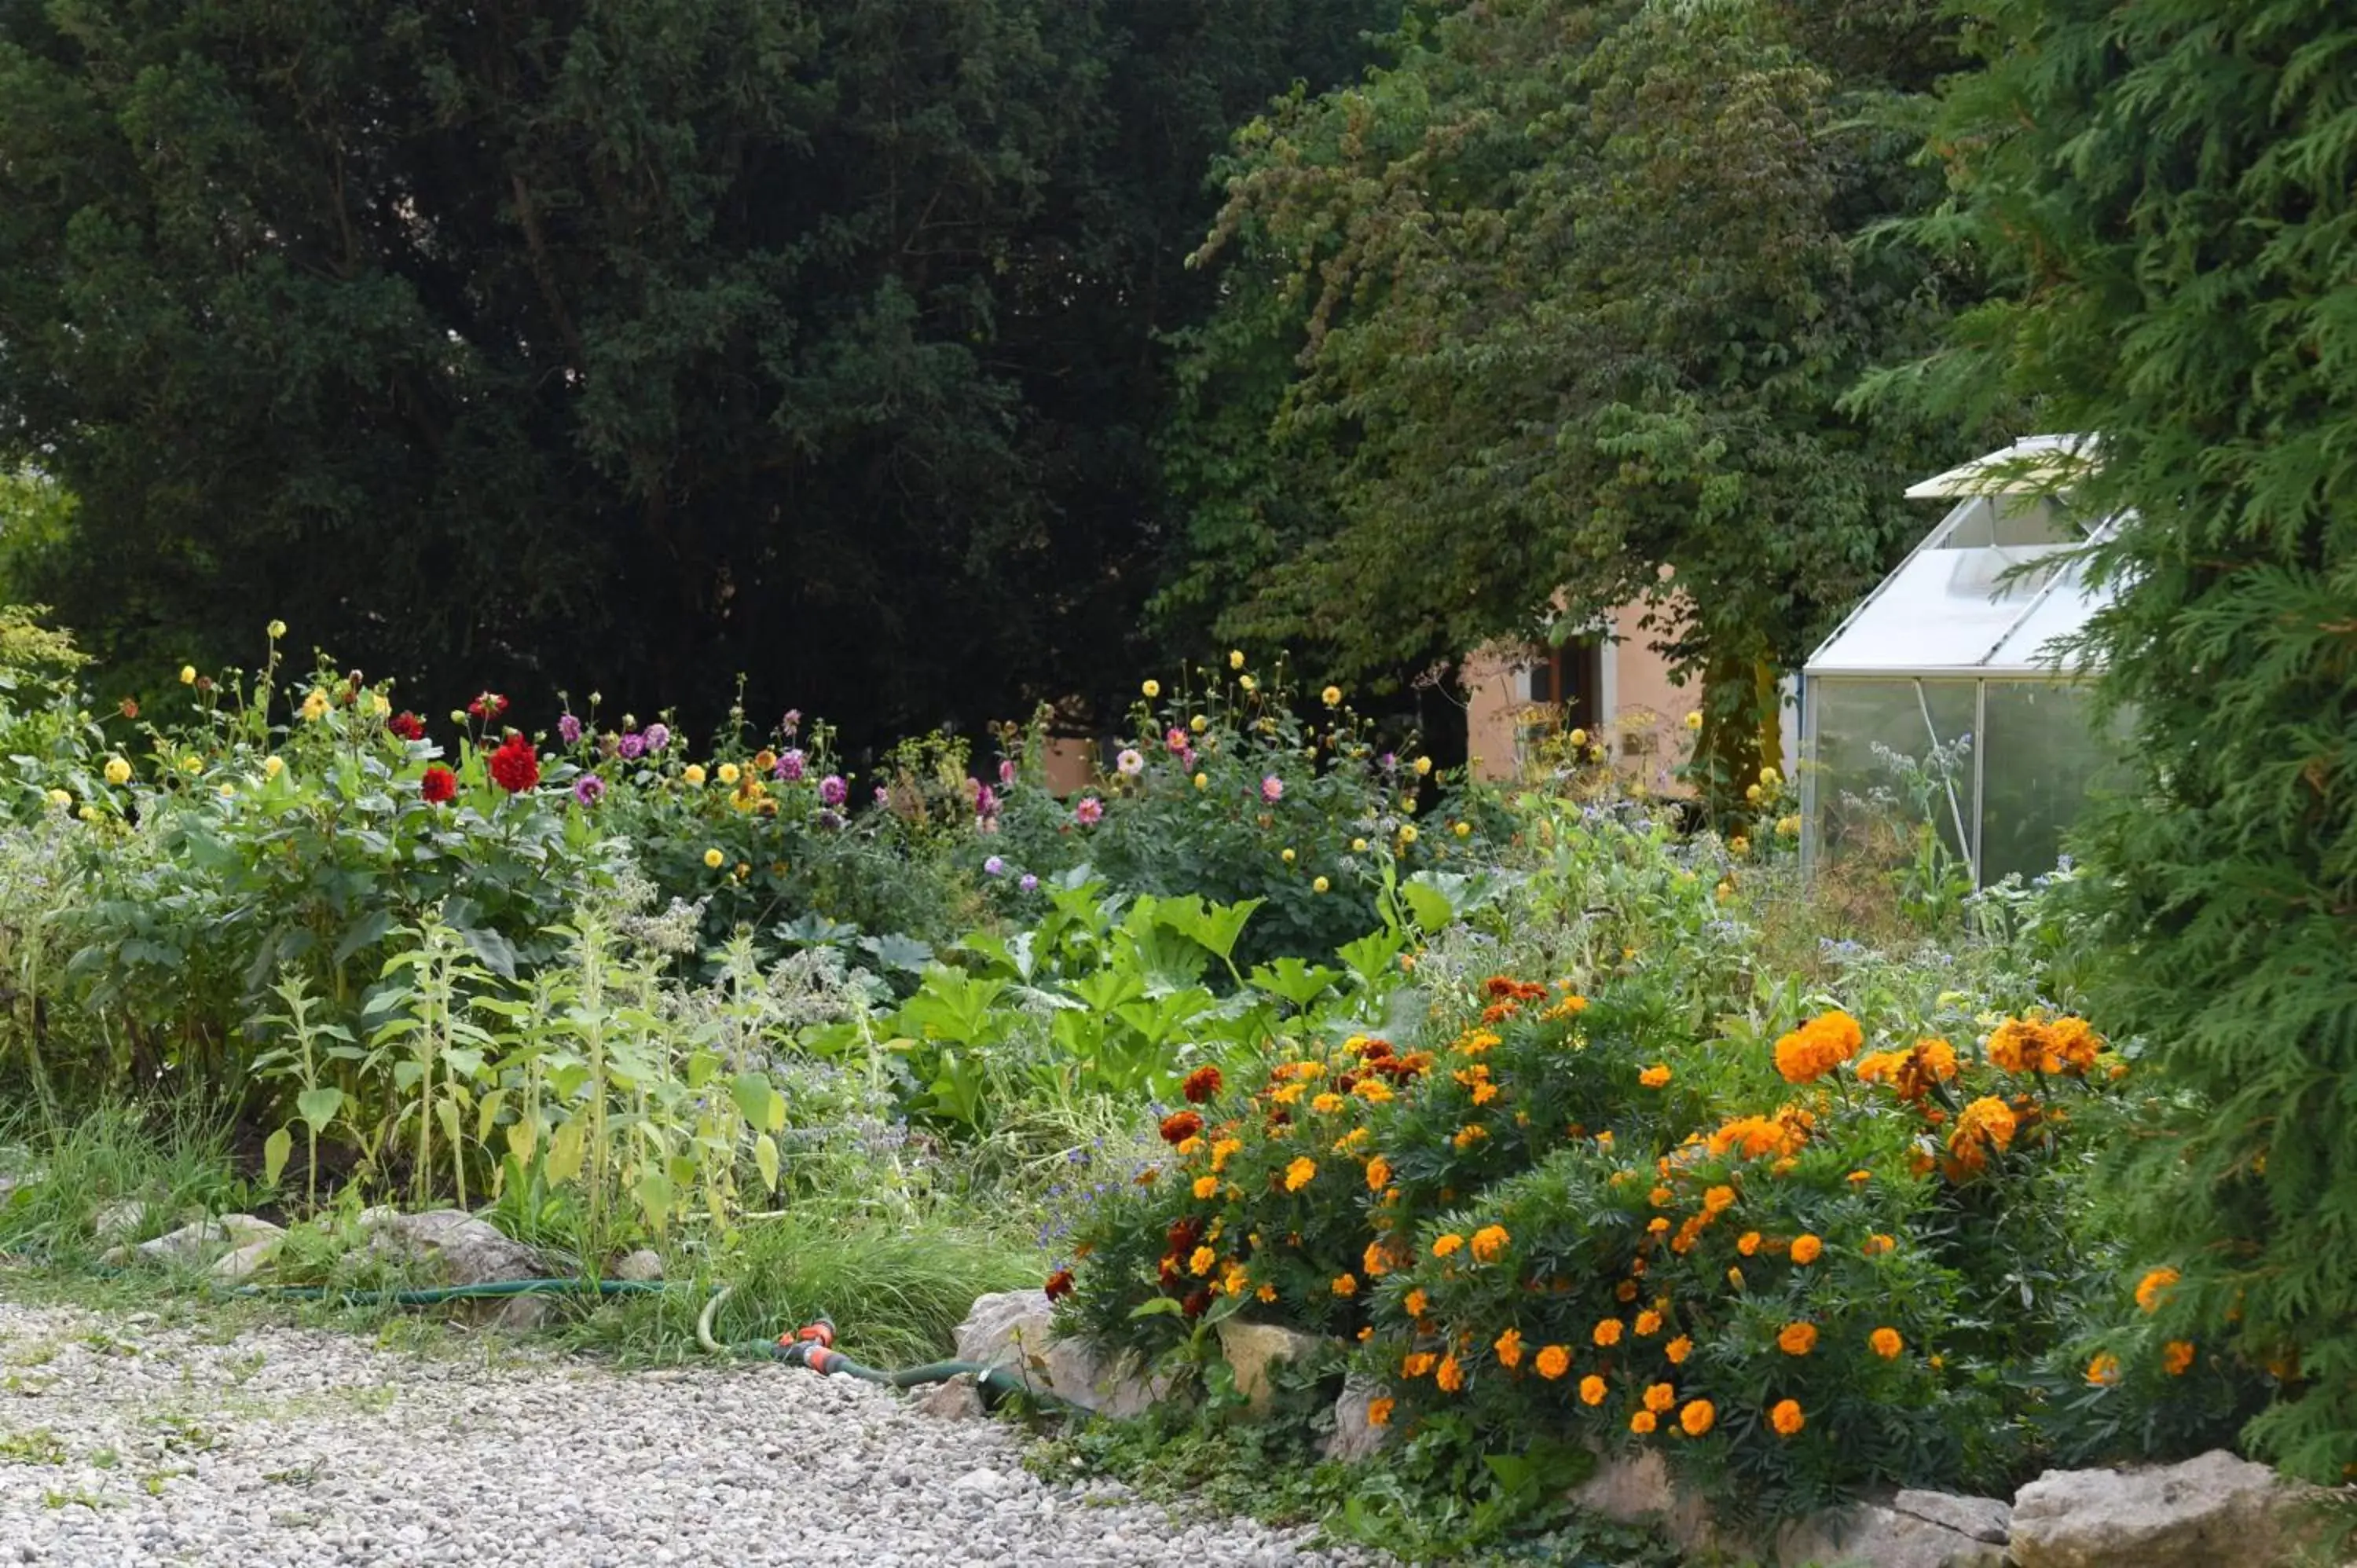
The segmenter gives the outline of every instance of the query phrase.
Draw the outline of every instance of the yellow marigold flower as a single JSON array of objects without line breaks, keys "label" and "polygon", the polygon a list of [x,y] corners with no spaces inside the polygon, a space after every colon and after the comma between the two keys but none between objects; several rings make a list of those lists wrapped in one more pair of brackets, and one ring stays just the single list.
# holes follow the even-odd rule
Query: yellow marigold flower
[{"label": "yellow marigold flower", "polygon": [[1453,1145],[1460,1152],[1469,1149],[1472,1144],[1489,1137],[1487,1129],[1477,1123],[1469,1123],[1458,1130],[1452,1139]]},{"label": "yellow marigold flower", "polygon": [[1641,1086],[1650,1089],[1663,1088],[1672,1081],[1673,1071],[1666,1064],[1656,1064],[1641,1070],[1639,1080]]},{"label": "yellow marigold flower", "polygon": [[1460,840],[1469,837],[1471,831],[1471,824],[1466,820],[1458,820],[1451,824],[1451,832]]},{"label": "yellow marigold flower", "polygon": [[1369,1140],[1369,1130],[1363,1126],[1352,1128],[1331,1145],[1335,1153],[1347,1155],[1352,1154]]},{"label": "yellow marigold flower", "polygon": [[1411,1318],[1420,1318],[1425,1315],[1428,1303],[1426,1294],[1421,1288],[1411,1289],[1403,1301],[1403,1308]]},{"label": "yellow marigold flower", "polygon": [[1343,1096],[1330,1091],[1323,1091],[1313,1098],[1311,1104],[1314,1111],[1322,1114],[1330,1114],[1341,1109],[1347,1103]]},{"label": "yellow marigold flower", "polygon": [[1286,1083],[1270,1091],[1270,1099],[1275,1104],[1290,1105],[1298,1102],[1305,1091],[1305,1086],[1297,1081]]},{"label": "yellow marigold flower", "polygon": [[1631,1431],[1639,1434],[1652,1434],[1657,1429],[1658,1418],[1652,1410],[1640,1410],[1631,1415],[1629,1425]]},{"label": "yellow marigold flower", "polygon": [[1191,1155],[1200,1151],[1204,1147],[1200,1135],[1189,1135],[1174,1146],[1177,1153],[1182,1155]]},{"label": "yellow marigold flower", "polygon": [[1648,1309],[1638,1313],[1634,1322],[1634,1332],[1641,1337],[1649,1337],[1659,1331],[1663,1323],[1662,1315],[1658,1311]]},{"label": "yellow marigold flower", "polygon": [[2196,1354],[2194,1346],[2189,1341],[2172,1340],[2164,1344],[2163,1365],[2167,1374],[2173,1377],[2181,1375],[2192,1367]]},{"label": "yellow marigold flower", "polygon": [[1600,1376],[1590,1374],[1583,1378],[1578,1387],[1578,1393],[1583,1403],[1592,1407],[1603,1402],[1609,1391],[1605,1381]]},{"label": "yellow marigold flower", "polygon": [[1756,1254],[1761,1243],[1760,1232],[1754,1230],[1745,1232],[1738,1239],[1738,1251],[1747,1257]]},{"label": "yellow marigold flower", "polygon": [[1158,682],[1153,679],[1147,679],[1142,682],[1141,689],[1143,695],[1149,700],[1158,698],[1161,693]]},{"label": "yellow marigold flower", "polygon": [[1289,1192],[1297,1191],[1313,1180],[1317,1173],[1316,1164],[1304,1155],[1293,1160],[1286,1168],[1284,1178],[1286,1189]]},{"label": "yellow marigold flower", "polygon": [[1422,1377],[1431,1370],[1437,1358],[1430,1352],[1415,1352],[1405,1357],[1403,1365],[1403,1374],[1411,1379]]},{"label": "yellow marigold flower", "polygon": [[1228,1160],[1243,1147],[1241,1141],[1233,1138],[1223,1138],[1216,1141],[1211,1146],[1212,1168],[1215,1172],[1222,1170]]},{"label": "yellow marigold flower", "polygon": [[1355,1295],[1359,1287],[1358,1280],[1352,1274],[1346,1273],[1338,1276],[1331,1282],[1330,1290],[1334,1295],[1346,1298]]},{"label": "yellow marigold flower", "polygon": [[2112,1385],[2119,1380],[2120,1365],[2116,1358],[2109,1353],[2099,1353],[2091,1361],[2085,1374],[2085,1380],[2092,1385],[2101,1387]]},{"label": "yellow marigold flower", "polygon": [[1199,1277],[1207,1274],[1217,1262],[1217,1255],[1214,1250],[1207,1244],[1198,1247],[1190,1256],[1189,1265],[1190,1273]]},{"label": "yellow marigold flower", "polygon": [[184,685],[193,685],[197,678],[197,672],[193,665],[184,665],[178,672],[179,682]]},{"label": "yellow marigold flower", "polygon": [[1787,1325],[1780,1333],[1777,1339],[1778,1348],[1786,1354],[1796,1357],[1804,1357],[1812,1352],[1817,1341],[1818,1332],[1813,1325],[1804,1322],[1795,1322]]},{"label": "yellow marigold flower", "polygon": [[732,763],[722,763],[717,769],[717,779],[724,786],[733,786],[737,783],[741,773],[737,764]]},{"label": "yellow marigold flower", "polygon": [[1258,1286],[1255,1294],[1258,1299],[1264,1303],[1275,1301],[1278,1295],[1275,1284],[1265,1282]]},{"label": "yellow marigold flower", "polygon": [[1371,1104],[1387,1103],[1395,1097],[1388,1082],[1380,1078],[1371,1076],[1360,1080],[1351,1090],[1355,1096]]},{"label": "yellow marigold flower", "polygon": [[1804,1265],[1813,1263],[1822,1255],[1823,1246],[1822,1240],[1814,1234],[1805,1233],[1794,1240],[1791,1251],[1792,1261],[1796,1264]]},{"label": "yellow marigold flower", "polygon": [[133,769],[127,760],[119,757],[110,758],[104,766],[103,773],[108,784],[119,787],[127,783],[132,776]]},{"label": "yellow marigold flower", "polygon": [[1248,1268],[1241,1262],[1232,1262],[1224,1272],[1222,1283],[1222,1290],[1230,1296],[1240,1294],[1250,1283]]},{"label": "yellow marigold flower", "polygon": [[1666,1411],[1675,1406],[1676,1399],[1674,1386],[1665,1382],[1651,1384],[1643,1391],[1641,1398],[1644,1408],[1649,1411],[1659,1412]]},{"label": "yellow marigold flower", "polygon": [[1459,1234],[1451,1232],[1440,1235],[1433,1243],[1432,1255],[1437,1258],[1448,1258],[1464,1247],[1464,1238]]},{"label": "yellow marigold flower", "polygon": [[1197,1177],[1192,1186],[1193,1196],[1198,1199],[1210,1199],[1216,1194],[1220,1183],[1215,1176],[1206,1175]]},{"label": "yellow marigold flower", "polygon": [[1869,1347],[1877,1356],[1886,1359],[1896,1359],[1904,1349],[1903,1338],[1896,1330],[1888,1326],[1879,1326],[1869,1335]]},{"label": "yellow marigold flower", "polygon": [[281,775],[285,767],[283,759],[274,755],[265,758],[264,764],[264,771],[267,779],[275,779]]},{"label": "yellow marigold flower", "polygon": [[1592,1343],[1600,1348],[1609,1348],[1618,1344],[1621,1340],[1625,1326],[1621,1320],[1615,1318],[1607,1318],[1598,1322],[1592,1331]]},{"label": "yellow marigold flower", "polygon": [[1778,1402],[1770,1412],[1770,1425],[1777,1434],[1788,1437],[1800,1432],[1805,1423],[1803,1409],[1797,1401],[1789,1398]]},{"label": "yellow marigold flower", "polygon": [[724,865],[726,857],[720,849],[716,847],[707,849],[703,857],[704,864],[709,868],[717,869]]},{"label": "yellow marigold flower", "polygon": [[1544,1378],[1549,1380],[1560,1380],[1567,1371],[1571,1363],[1568,1348],[1561,1345],[1548,1345],[1538,1352],[1534,1360],[1534,1369]]},{"label": "yellow marigold flower", "polygon": [[1366,1415],[1370,1425],[1376,1427],[1388,1426],[1395,1406],[1394,1400],[1387,1396],[1380,1396],[1371,1400],[1367,1407]]},{"label": "yellow marigold flower", "polygon": [[1523,1355],[1523,1346],[1518,1328],[1509,1327],[1494,1340],[1493,1350],[1501,1365],[1510,1369],[1518,1367]]},{"label": "yellow marigold flower", "polygon": [[1697,1400],[1687,1402],[1679,1414],[1680,1425],[1687,1435],[1695,1437],[1705,1435],[1714,1426],[1716,1415],[1715,1406],[1709,1400]]},{"label": "yellow marigold flower", "polygon": [[1693,1340],[1689,1337],[1682,1336],[1669,1341],[1663,1348],[1663,1355],[1674,1365],[1682,1365],[1690,1354],[1693,1347]]},{"label": "yellow marigold flower", "polygon": [[2167,1301],[2175,1285],[2179,1283],[2181,1276],[2175,1269],[2164,1266],[2153,1269],[2142,1277],[2135,1291],[2135,1298],[2140,1309],[2148,1314],[2156,1313]]},{"label": "yellow marigold flower", "polygon": [[2082,1072],[2093,1066],[2104,1043],[2085,1020],[2072,1015],[2052,1021],[2047,1027],[2047,1038],[2050,1048],[2066,1069]]},{"label": "yellow marigold flower", "polygon": [[1471,1248],[1475,1259],[1481,1263],[1492,1263],[1502,1252],[1510,1240],[1509,1233],[1502,1226],[1491,1224],[1477,1230],[1471,1238]]}]

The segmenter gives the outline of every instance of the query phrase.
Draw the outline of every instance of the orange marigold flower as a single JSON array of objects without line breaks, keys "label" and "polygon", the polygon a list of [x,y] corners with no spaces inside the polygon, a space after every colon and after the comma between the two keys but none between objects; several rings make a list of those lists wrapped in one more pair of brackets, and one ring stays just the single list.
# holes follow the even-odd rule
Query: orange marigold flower
[{"label": "orange marigold flower", "polygon": [[2014,1111],[2001,1099],[1990,1096],[1975,1100],[1964,1107],[1948,1141],[1951,1153],[1977,1162],[1986,1144],[1999,1149],[2008,1148],[2019,1125]]},{"label": "orange marigold flower", "polygon": [[2164,1370],[2171,1377],[2180,1376],[2192,1366],[2196,1354],[2194,1346],[2188,1341],[2174,1340],[2165,1343],[2163,1353]]},{"label": "orange marigold flower", "polygon": [[1331,1283],[1330,1289],[1334,1295],[1346,1298],[1355,1295],[1359,1288],[1359,1283],[1353,1274],[1345,1273],[1335,1277]]},{"label": "orange marigold flower", "polygon": [[1738,1252],[1745,1256],[1756,1255],[1762,1240],[1760,1233],[1755,1230],[1744,1232],[1738,1239],[1737,1244]]},{"label": "orange marigold flower", "polygon": [[1648,1222],[1648,1232],[1656,1235],[1665,1233],[1671,1230],[1670,1220],[1663,1217],[1656,1216]]},{"label": "orange marigold flower", "polygon": [[2033,1019],[2010,1018],[2001,1023],[1989,1037],[1985,1050],[1992,1065],[2009,1072],[2055,1071],[2061,1063],[2050,1046],[2045,1026]]},{"label": "orange marigold flower", "polygon": [[2150,1270],[2139,1282],[2135,1290],[2135,1298],[2140,1309],[2148,1314],[2157,1312],[2167,1301],[2182,1276],[2175,1269],[2164,1266]]},{"label": "orange marigold flower", "polygon": [[2115,1356],[2107,1352],[2097,1354],[2091,1361],[2084,1376],[2089,1384],[2099,1387],[2109,1386],[2118,1381],[2120,1375],[2120,1365]]},{"label": "orange marigold flower", "polygon": [[1367,1407],[1366,1415],[1370,1425],[1377,1427],[1388,1426],[1395,1406],[1394,1399],[1387,1396],[1380,1396],[1371,1400]]},{"label": "orange marigold flower", "polygon": [[1391,1168],[1384,1157],[1379,1155],[1369,1159],[1365,1172],[1365,1183],[1370,1191],[1379,1191],[1389,1184],[1392,1174]]},{"label": "orange marigold flower", "polygon": [[1667,1206],[1673,1199],[1674,1196],[1671,1188],[1663,1185],[1657,1185],[1648,1192],[1648,1200],[1651,1205],[1657,1208]]},{"label": "orange marigold flower", "polygon": [[1787,1398],[1774,1405],[1770,1413],[1770,1425],[1777,1434],[1788,1437],[1800,1432],[1805,1424],[1804,1415],[1799,1402]]},{"label": "orange marigold flower", "polygon": [[1804,1322],[1795,1322],[1787,1325],[1780,1333],[1777,1339],[1778,1348],[1788,1355],[1798,1357],[1806,1356],[1812,1352],[1817,1343],[1818,1332],[1813,1325]]},{"label": "orange marigold flower", "polygon": [[1469,1123],[1458,1130],[1452,1138],[1452,1144],[1460,1152],[1468,1150],[1474,1143],[1486,1139],[1489,1135],[1487,1129],[1478,1123]]},{"label": "orange marigold flower", "polygon": [[1408,1355],[1403,1362],[1403,1373],[1410,1379],[1420,1378],[1432,1369],[1437,1359],[1431,1352],[1415,1352]]},{"label": "orange marigold flower", "polygon": [[1673,1408],[1677,1402],[1674,1386],[1665,1382],[1659,1382],[1648,1386],[1643,1391],[1641,1398],[1643,1406],[1647,1411],[1661,1412]]},{"label": "orange marigold flower", "polygon": [[1715,1423],[1716,1413],[1714,1405],[1708,1400],[1695,1400],[1687,1403],[1680,1412],[1680,1426],[1689,1436],[1699,1437],[1710,1431]]},{"label": "orange marigold flower", "polygon": [[1799,1028],[1780,1037],[1773,1048],[1775,1065],[1785,1080],[1797,1084],[1811,1082],[1851,1058],[1863,1043],[1863,1033],[1854,1018],[1836,1009],[1807,1021]]},{"label": "orange marigold flower", "polygon": [[1886,1359],[1896,1359],[1903,1350],[1903,1338],[1896,1330],[1888,1326],[1878,1326],[1869,1336],[1868,1345],[1875,1354]]},{"label": "orange marigold flower", "polygon": [[1708,1187],[1704,1196],[1704,1212],[1715,1216],[1722,1213],[1734,1206],[1738,1197],[1734,1187],[1725,1185],[1715,1185]]},{"label": "orange marigold flower", "polygon": [[1204,1245],[1197,1247],[1189,1260],[1189,1272],[1196,1276],[1206,1275],[1217,1262],[1217,1253],[1211,1246]]},{"label": "orange marigold flower", "polygon": [[1796,1264],[1804,1265],[1813,1263],[1823,1252],[1823,1242],[1819,1237],[1812,1233],[1805,1233],[1792,1240],[1791,1251],[1792,1261]]},{"label": "orange marigold flower", "polygon": [[1641,1086],[1650,1089],[1657,1089],[1664,1087],[1672,1081],[1673,1071],[1666,1064],[1656,1064],[1643,1069],[1638,1077]]},{"label": "orange marigold flower", "polygon": [[1380,1240],[1369,1242],[1362,1253],[1362,1270],[1371,1278],[1379,1278],[1388,1271],[1390,1262],[1385,1243]]},{"label": "orange marigold flower", "polygon": [[1855,1070],[1859,1080],[1867,1083],[1895,1082],[1900,1069],[1910,1054],[1903,1049],[1870,1053],[1857,1059]]},{"label": "orange marigold flower", "polygon": [[1863,1243],[1862,1251],[1869,1257],[1889,1253],[1895,1249],[1895,1238],[1886,1233],[1874,1233]]},{"label": "orange marigold flower", "polygon": [[1411,1318],[1420,1318],[1425,1315],[1427,1305],[1426,1295],[1420,1288],[1411,1290],[1404,1299],[1402,1307]]},{"label": "orange marigold flower", "polygon": [[1590,1374],[1583,1378],[1578,1387],[1578,1395],[1583,1403],[1591,1407],[1602,1404],[1608,1394],[1608,1385],[1600,1376]]},{"label": "orange marigold flower", "polygon": [[1534,1369],[1544,1378],[1549,1380],[1558,1380],[1567,1373],[1571,1359],[1567,1348],[1561,1345],[1548,1345],[1538,1352],[1534,1360]]},{"label": "orange marigold flower", "polygon": [[1620,1343],[1624,1332],[1624,1324],[1619,1318],[1606,1318],[1597,1323],[1592,1332],[1593,1342],[1599,1347],[1608,1348]]},{"label": "orange marigold flower", "polygon": [[1482,1263],[1493,1262],[1502,1252],[1510,1240],[1508,1231],[1501,1225],[1491,1224],[1478,1230],[1471,1238],[1471,1251],[1476,1261]]},{"label": "orange marigold flower", "polygon": [[1641,1410],[1631,1414],[1629,1430],[1639,1434],[1651,1434],[1656,1431],[1658,1421],[1656,1414],[1652,1410]]},{"label": "orange marigold flower", "polygon": [[1662,1315],[1657,1311],[1649,1309],[1637,1314],[1634,1324],[1635,1333],[1640,1337],[1648,1337],[1657,1332],[1662,1326]]},{"label": "orange marigold flower", "polygon": [[1691,1353],[1693,1342],[1689,1337],[1681,1336],[1669,1341],[1663,1348],[1663,1355],[1674,1365],[1682,1365]]},{"label": "orange marigold flower", "polygon": [[1313,1180],[1317,1173],[1317,1167],[1313,1161],[1304,1155],[1294,1159],[1286,1168],[1284,1178],[1285,1188],[1289,1192],[1297,1191]]},{"label": "orange marigold flower", "polygon": [[1264,1283],[1257,1287],[1255,1294],[1257,1299],[1265,1303],[1273,1302],[1276,1299],[1278,1294],[1275,1285],[1270,1283]]},{"label": "orange marigold flower", "polygon": [[1511,1369],[1519,1366],[1523,1353],[1523,1345],[1517,1328],[1509,1327],[1494,1341],[1493,1349],[1501,1365]]},{"label": "orange marigold flower", "polygon": [[2066,1070],[2083,1073],[2093,1066],[2103,1047],[2102,1039],[2085,1020],[2072,1015],[2052,1021],[2047,1027],[2047,1044]]},{"label": "orange marigold flower", "polygon": [[1462,1389],[1465,1381],[1464,1369],[1452,1353],[1443,1359],[1436,1370],[1435,1379],[1437,1385],[1443,1391],[1455,1392]]},{"label": "orange marigold flower", "polygon": [[1437,1258],[1445,1259],[1451,1256],[1462,1249],[1465,1243],[1463,1235],[1449,1231],[1437,1237],[1432,1246],[1432,1255]]}]

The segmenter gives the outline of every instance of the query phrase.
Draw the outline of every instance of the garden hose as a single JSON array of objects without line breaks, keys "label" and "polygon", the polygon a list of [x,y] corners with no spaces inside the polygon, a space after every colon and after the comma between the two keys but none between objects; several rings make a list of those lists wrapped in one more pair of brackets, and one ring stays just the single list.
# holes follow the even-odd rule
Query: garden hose
[{"label": "garden hose", "polygon": [[536,1278],[452,1286],[370,1290],[295,1285],[247,1285],[233,1288],[231,1294],[296,1301],[331,1301],[342,1305],[373,1305],[425,1306],[460,1300],[487,1299],[550,1294],[592,1294],[601,1297],[657,1294],[672,1288],[663,1281],[592,1280],[586,1278]]},{"label": "garden hose", "polygon": [[875,1369],[855,1360],[834,1348],[834,1325],[824,1316],[771,1339],[755,1339],[725,1346],[713,1336],[714,1316],[735,1287],[724,1285],[716,1290],[697,1316],[696,1339],[709,1353],[770,1359],[805,1368],[824,1376],[839,1375],[903,1390],[971,1374],[986,1408],[1010,1395],[1023,1392],[1043,1406],[1060,1402],[1038,1391],[1017,1369],[974,1361],[949,1359],[896,1370]]}]

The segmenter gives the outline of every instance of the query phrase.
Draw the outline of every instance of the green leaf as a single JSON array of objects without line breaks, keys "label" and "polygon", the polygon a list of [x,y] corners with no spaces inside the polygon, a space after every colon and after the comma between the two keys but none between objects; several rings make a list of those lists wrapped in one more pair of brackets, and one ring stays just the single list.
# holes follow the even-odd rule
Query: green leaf
[{"label": "green leaf", "polygon": [[264,1185],[275,1188],[291,1154],[293,1144],[291,1133],[287,1127],[282,1126],[268,1136],[264,1144]]},{"label": "green leaf", "polygon": [[302,1091],[296,1098],[297,1114],[315,1134],[326,1133],[341,1109],[345,1099],[342,1090],[332,1086],[321,1086]]}]

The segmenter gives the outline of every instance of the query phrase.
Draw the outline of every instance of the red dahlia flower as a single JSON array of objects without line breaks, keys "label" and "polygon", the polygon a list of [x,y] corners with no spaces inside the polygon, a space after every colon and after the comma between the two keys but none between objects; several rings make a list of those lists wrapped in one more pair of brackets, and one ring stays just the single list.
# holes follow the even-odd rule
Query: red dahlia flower
[{"label": "red dahlia flower", "polygon": [[446,803],[455,799],[457,788],[457,776],[447,768],[438,763],[431,765],[426,768],[420,784],[420,797],[429,804]]},{"label": "red dahlia flower", "polygon": [[1216,1097],[1222,1086],[1222,1074],[1216,1065],[1204,1065],[1189,1074],[1182,1085],[1183,1097],[1190,1103],[1200,1105],[1207,1103]]},{"label": "red dahlia flower", "polygon": [[387,728],[393,734],[405,741],[422,741],[425,736],[425,725],[414,712],[403,711],[387,721]]},{"label": "red dahlia flower", "polygon": [[489,758],[489,769],[494,781],[511,795],[533,789],[541,779],[535,748],[522,734],[511,734]]},{"label": "red dahlia flower", "polygon": [[509,699],[498,693],[484,692],[468,703],[466,712],[479,721],[488,722],[495,720],[503,714],[509,706]]}]

